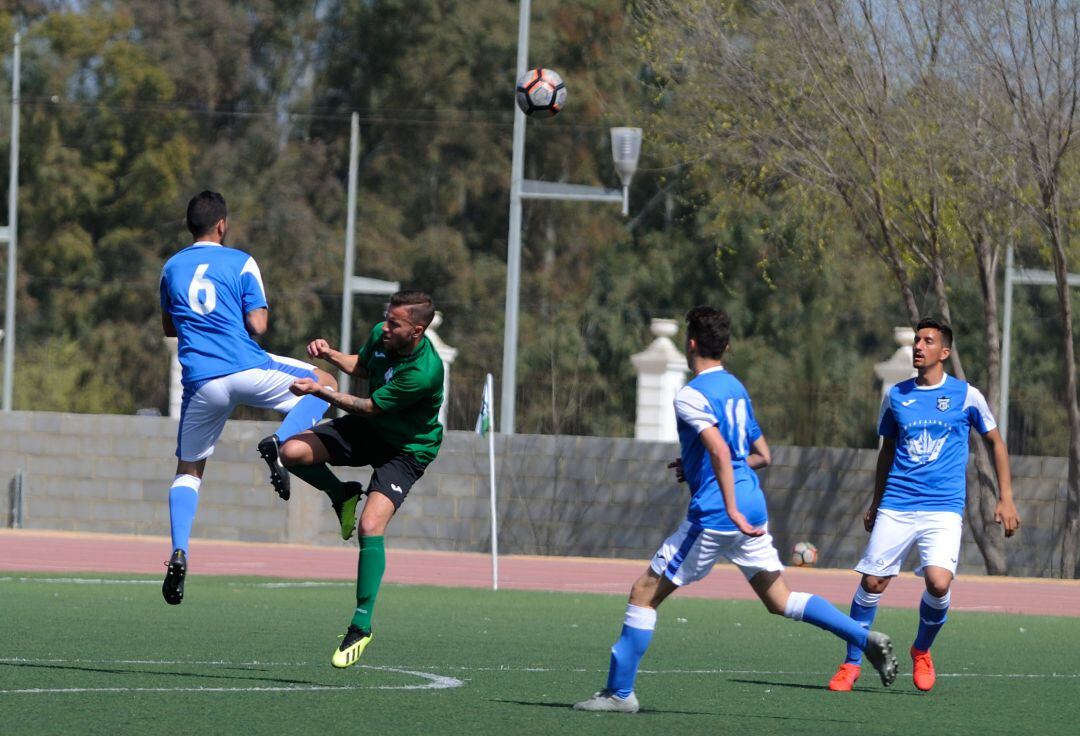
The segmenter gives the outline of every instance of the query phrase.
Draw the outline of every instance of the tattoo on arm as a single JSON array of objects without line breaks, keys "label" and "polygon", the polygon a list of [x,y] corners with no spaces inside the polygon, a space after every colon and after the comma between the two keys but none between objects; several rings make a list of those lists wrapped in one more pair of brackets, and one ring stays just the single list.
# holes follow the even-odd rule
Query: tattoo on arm
[{"label": "tattoo on arm", "polygon": [[322,397],[333,405],[347,412],[357,414],[371,414],[371,400],[332,390],[325,387],[322,392]]}]

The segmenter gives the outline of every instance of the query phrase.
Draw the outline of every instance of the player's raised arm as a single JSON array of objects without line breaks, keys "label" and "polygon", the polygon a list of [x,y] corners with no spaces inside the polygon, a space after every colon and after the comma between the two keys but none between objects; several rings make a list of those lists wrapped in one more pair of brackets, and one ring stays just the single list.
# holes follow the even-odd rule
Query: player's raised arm
[{"label": "player's raised arm", "polygon": [[322,385],[309,377],[295,380],[289,388],[292,393],[299,396],[310,395],[318,396],[332,405],[349,413],[364,416],[375,416],[382,413],[382,409],[369,398],[364,398],[338,391],[328,386]]},{"label": "player's raised arm", "polygon": [[355,377],[364,379],[368,377],[367,372],[361,362],[360,355],[347,355],[335,349],[323,338],[318,338],[308,343],[307,350],[309,357],[325,360],[346,373]]},{"label": "player's raised arm", "polygon": [[701,431],[699,436],[708,453],[713,470],[721,490],[727,515],[739,530],[749,536],[761,536],[765,533],[763,529],[752,526],[738,509],[736,500],[734,471],[732,463],[730,449],[717,428],[713,426]]},{"label": "player's raised arm", "polygon": [[995,522],[1002,525],[1006,537],[1013,536],[1021,523],[1017,508],[1014,503],[1011,482],[1011,470],[1007,446],[998,429],[994,428],[982,436],[990,447],[998,480],[999,498],[995,508],[994,517]]}]

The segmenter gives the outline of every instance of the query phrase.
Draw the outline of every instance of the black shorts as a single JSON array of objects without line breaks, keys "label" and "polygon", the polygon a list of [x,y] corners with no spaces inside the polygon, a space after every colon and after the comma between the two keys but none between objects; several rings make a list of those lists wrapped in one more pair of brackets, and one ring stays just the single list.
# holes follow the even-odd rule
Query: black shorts
[{"label": "black shorts", "polygon": [[375,491],[389,498],[398,509],[414,484],[424,473],[427,466],[401,450],[385,442],[371,423],[359,416],[347,415],[316,426],[313,430],[328,452],[330,465],[360,467],[369,465],[374,469],[367,492]]}]

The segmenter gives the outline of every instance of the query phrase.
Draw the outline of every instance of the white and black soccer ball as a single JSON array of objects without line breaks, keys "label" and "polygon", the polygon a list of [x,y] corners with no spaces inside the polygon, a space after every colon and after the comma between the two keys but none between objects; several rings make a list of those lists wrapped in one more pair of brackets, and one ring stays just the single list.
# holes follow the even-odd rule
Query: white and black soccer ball
[{"label": "white and black soccer ball", "polygon": [[803,541],[795,544],[792,550],[791,559],[792,566],[812,566],[816,564],[818,559],[818,549],[810,542]]},{"label": "white and black soccer ball", "polygon": [[525,115],[554,116],[563,108],[567,94],[565,84],[559,74],[551,69],[535,68],[527,71],[518,79],[516,89],[516,102]]}]

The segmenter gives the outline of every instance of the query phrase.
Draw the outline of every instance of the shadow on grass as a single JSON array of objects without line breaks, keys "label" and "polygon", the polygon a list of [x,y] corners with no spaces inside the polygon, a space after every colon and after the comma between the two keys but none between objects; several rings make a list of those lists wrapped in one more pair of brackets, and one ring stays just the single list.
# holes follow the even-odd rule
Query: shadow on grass
[{"label": "shadow on grass", "polygon": [[22,662],[2,662],[0,667],[14,667],[104,674],[141,676],[154,675],[213,680],[248,681],[301,685],[320,685],[321,683],[303,680],[261,676],[256,674],[248,675],[204,674],[188,672],[181,672],[152,669],[94,667],[82,665],[51,664]]},{"label": "shadow on grass", "polygon": [[[795,715],[781,715],[762,713],[741,713],[718,711],[696,711],[642,707],[637,714],[613,714],[623,716],[680,715],[754,719],[770,721],[783,721],[796,722],[850,724],[863,723],[863,719],[848,719],[815,717],[803,717]],[[492,702],[516,705],[540,707],[562,710],[572,710],[572,703],[558,703],[546,701],[536,701],[493,699]],[[757,681],[742,681],[758,684],[774,684],[772,683],[757,683]]]},{"label": "shadow on grass", "polygon": [[[763,680],[731,678],[730,682],[745,684],[762,685],[773,687],[810,690],[828,692],[828,688],[823,685],[813,685],[794,683]],[[902,690],[879,688],[872,689],[859,689],[859,693],[888,695],[917,696],[921,696],[921,693]]]},{"label": "shadow on grass", "polygon": [[[572,703],[561,703],[546,701],[534,701],[499,699],[493,699],[491,702],[528,706],[542,707],[568,711],[572,710]],[[688,711],[669,709],[643,708],[635,715],[666,714],[713,716],[723,715],[722,714],[710,711]],[[630,714],[615,714],[618,715],[632,715]]]}]

